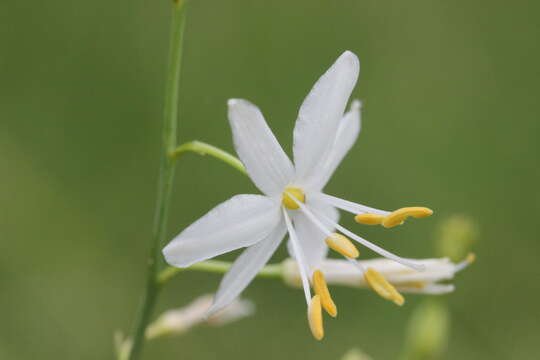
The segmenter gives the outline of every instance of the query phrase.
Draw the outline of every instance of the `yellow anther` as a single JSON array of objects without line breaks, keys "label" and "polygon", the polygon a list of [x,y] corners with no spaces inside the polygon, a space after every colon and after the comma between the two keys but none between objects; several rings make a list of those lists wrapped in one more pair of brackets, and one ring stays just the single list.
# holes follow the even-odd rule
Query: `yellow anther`
[{"label": "yellow anther", "polygon": [[346,237],[342,235],[337,233],[333,233],[333,234],[325,239],[326,244],[333,250],[348,258],[355,258],[359,257],[360,253],[352,242]]},{"label": "yellow anther", "polygon": [[470,264],[471,264],[476,261],[476,255],[474,253],[470,253],[466,256],[465,261],[468,262]]},{"label": "yellow anther", "polygon": [[376,214],[368,213],[363,213],[365,214],[360,214],[355,217],[355,221],[358,223],[368,225],[378,225],[382,223],[385,218],[385,216]]},{"label": "yellow anther", "polygon": [[407,288],[422,289],[426,287],[427,283],[425,282],[416,281],[412,281],[410,282],[404,282],[399,284],[399,287],[402,288]]},{"label": "yellow anther", "polygon": [[315,339],[320,340],[324,337],[324,333],[322,313],[320,297],[319,295],[314,295],[308,307],[308,320],[311,332]]},{"label": "yellow anther", "polygon": [[429,216],[433,214],[433,212],[431,209],[423,207],[405,207],[407,208],[402,208],[394,211],[385,217],[381,224],[386,228],[390,228],[402,224],[408,217],[421,218]]},{"label": "yellow anther", "polygon": [[381,296],[387,299],[392,301],[396,304],[400,306],[404,304],[404,299],[402,295],[397,291],[395,287],[386,280],[383,275],[378,272],[372,268],[368,268],[364,276],[365,279],[372,289],[376,292]]},{"label": "yellow anther", "polygon": [[299,205],[289,196],[291,195],[298,201],[304,203],[305,201],[305,194],[303,190],[295,187],[287,187],[283,193],[282,196],[282,203],[286,208],[290,209],[295,210],[299,208]]},{"label": "yellow anther", "polygon": [[327,313],[333,317],[337,317],[337,308],[331,297],[328,287],[323,274],[320,270],[316,270],[313,274],[313,286],[315,293],[319,296],[321,304]]}]

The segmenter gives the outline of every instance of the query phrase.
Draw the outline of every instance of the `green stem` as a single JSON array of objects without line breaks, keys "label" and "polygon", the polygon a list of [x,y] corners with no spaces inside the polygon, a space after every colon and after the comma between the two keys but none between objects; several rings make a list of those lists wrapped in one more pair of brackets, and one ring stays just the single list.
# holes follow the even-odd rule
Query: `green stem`
[{"label": "green stem", "polygon": [[160,249],[166,235],[167,222],[174,172],[174,161],[169,155],[176,147],[178,108],[178,94],[181,63],[183,31],[184,27],[184,1],[175,1],[173,5],[173,10],[170,43],[170,53],[165,94],[163,134],[163,153],[161,160],[153,238],[148,261],[146,288],[141,307],[136,322],[133,337],[133,344],[128,359],[135,360],[140,358],[144,342],[145,332],[158,296],[160,285],[157,279],[161,258]]},{"label": "green stem", "polygon": [[[208,260],[194,264],[187,268],[183,268],[167,267],[160,272],[158,276],[158,283],[160,286],[164,284],[180,272],[187,271],[200,271],[214,273],[226,273],[231,267],[233,263],[222,261]],[[267,265],[258,272],[257,277],[266,278],[282,278],[283,274],[283,264],[270,264],[272,265]]]},{"label": "green stem", "polygon": [[220,160],[224,162],[246,175],[247,175],[247,172],[240,160],[231,154],[212,145],[203,142],[197,141],[192,141],[183,144],[176,148],[170,155],[171,157],[176,159],[186,152],[192,152],[196,153],[200,155],[209,155]]}]

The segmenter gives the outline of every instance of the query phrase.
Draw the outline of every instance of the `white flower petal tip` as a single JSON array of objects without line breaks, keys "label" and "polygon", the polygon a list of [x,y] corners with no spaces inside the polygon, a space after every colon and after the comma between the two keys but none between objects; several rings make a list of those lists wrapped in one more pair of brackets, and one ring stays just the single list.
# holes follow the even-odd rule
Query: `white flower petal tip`
[{"label": "white flower petal tip", "polygon": [[252,245],[262,240],[275,229],[281,218],[278,204],[270,198],[258,195],[238,195],[217,206],[183,231],[162,250],[168,264],[178,267],[187,267],[194,263],[243,247]]},{"label": "white flower petal tip", "polygon": [[227,101],[227,105],[230,107],[232,107],[238,104],[242,101],[247,101],[245,100],[232,98]]},{"label": "white flower petal tip", "polygon": [[221,310],[235,300],[254,278],[262,267],[266,264],[281,242],[285,234],[286,230],[282,221],[267,237],[258,243],[247,248],[237,259],[224,277],[220,284],[211,308],[208,312],[208,316]]},{"label": "white flower petal tip", "polygon": [[248,101],[239,99],[229,99],[228,104],[228,116],[236,151],[247,171],[250,178],[263,193],[269,196],[279,195],[294,177],[294,167],[270,129],[258,107]]},{"label": "white flower petal tip", "polygon": [[301,105],[294,131],[293,151],[297,177],[302,180],[307,180],[311,177],[316,176],[321,164],[327,159],[335,142],[341,120],[345,111],[347,103],[357,81],[359,73],[359,60],[352,52],[346,51],[334,63],[317,81]]},{"label": "white flower petal tip", "polygon": [[358,56],[350,50],[345,50],[340,56],[337,60],[336,63],[342,62],[346,63],[350,63],[349,64],[352,68],[359,69],[360,65],[360,62]]}]

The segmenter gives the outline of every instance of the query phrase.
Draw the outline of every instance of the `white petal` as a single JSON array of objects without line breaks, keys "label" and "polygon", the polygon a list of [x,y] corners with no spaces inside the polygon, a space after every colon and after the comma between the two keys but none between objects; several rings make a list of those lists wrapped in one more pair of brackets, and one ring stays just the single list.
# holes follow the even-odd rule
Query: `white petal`
[{"label": "white petal", "polygon": [[319,191],[324,187],[343,159],[355,143],[361,130],[361,120],[360,113],[361,105],[360,101],[355,100],[352,104],[350,109],[340,121],[338,130],[335,139],[324,163],[317,171],[312,174],[310,179],[308,179],[308,187],[313,190]]},{"label": "white petal", "polygon": [[362,265],[366,267],[373,267],[384,276],[385,276],[388,281],[394,284],[416,282],[436,282],[453,278],[454,274],[454,265],[446,258],[436,258],[432,259],[412,259],[418,264],[425,266],[425,270],[420,272],[411,269],[394,261],[386,259],[374,259],[362,261]]},{"label": "white petal", "polygon": [[245,100],[235,99],[228,100],[229,114],[229,120],[232,130],[235,145],[237,153],[245,166],[250,177],[257,187],[264,193],[271,196],[280,194],[286,186],[290,183],[294,176],[294,167],[273,134],[260,111],[256,106]]},{"label": "white petal", "polygon": [[455,290],[455,286],[452,284],[440,284],[434,283],[436,284],[428,284],[424,287],[420,288],[410,287],[396,286],[397,290],[403,293],[409,293],[438,295],[452,292]]},{"label": "white petal", "polygon": [[307,179],[326,156],[334,141],[337,130],[348,100],[357,80],[359,72],[359,60],[351,51],[345,51],[330,68],[317,82],[302,104],[294,130],[294,159],[298,180]]},{"label": "white petal", "polygon": [[[324,241],[327,236],[308,218],[303,213],[299,212],[293,217],[294,222],[294,226],[297,233],[298,241],[303,250],[305,259],[309,270],[309,276],[317,269],[319,264],[325,259],[328,251],[328,247]],[[318,203],[308,203],[308,206],[315,209],[337,222],[339,221],[339,213],[334,207]],[[295,257],[294,252],[289,240],[289,246],[288,246],[291,257]],[[329,231],[334,231],[330,227]]]},{"label": "white petal", "polygon": [[274,230],[263,240],[258,243],[247,248],[237,259],[231,268],[224,277],[215,296],[212,306],[208,312],[208,316],[222,309],[231,303],[243,291],[256,275],[262,267],[266,264],[281,242],[286,233],[286,228],[284,223],[280,222]]},{"label": "white petal", "polygon": [[253,245],[268,236],[270,232],[274,230],[281,218],[279,204],[267,197],[259,195],[237,195],[217,206],[201,218],[187,228],[175,238],[162,250],[168,264],[179,267],[187,267],[194,263],[243,247]]}]

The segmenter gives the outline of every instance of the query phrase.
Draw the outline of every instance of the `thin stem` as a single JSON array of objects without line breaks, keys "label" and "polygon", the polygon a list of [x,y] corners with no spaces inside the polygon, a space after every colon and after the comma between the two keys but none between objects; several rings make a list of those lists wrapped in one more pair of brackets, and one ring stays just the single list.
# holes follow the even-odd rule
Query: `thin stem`
[{"label": "thin stem", "polygon": [[239,171],[246,175],[247,175],[247,171],[239,159],[227,152],[214,146],[203,142],[197,141],[193,141],[182,144],[178,147],[170,154],[171,158],[176,159],[186,152],[192,152],[196,153],[200,155],[209,155],[222,161]]},{"label": "thin stem", "polygon": [[148,261],[146,288],[141,308],[136,321],[133,339],[133,344],[128,359],[135,360],[140,358],[144,342],[144,337],[158,294],[160,286],[157,280],[157,275],[160,265],[160,247],[166,235],[167,222],[174,172],[174,160],[168,156],[176,147],[178,112],[178,94],[181,63],[184,22],[184,1],[174,1],[173,8],[170,43],[170,53],[165,94],[163,134],[163,153],[161,160],[153,238]]},{"label": "thin stem", "polygon": [[[169,266],[162,270],[157,277],[159,286],[163,285],[179,273],[185,271],[198,271],[214,273],[225,273],[232,267],[232,263],[223,261],[211,260],[207,260],[194,264],[187,268],[178,268]],[[281,264],[273,264],[267,265],[261,269],[257,275],[260,278],[283,278],[283,265]]]}]

